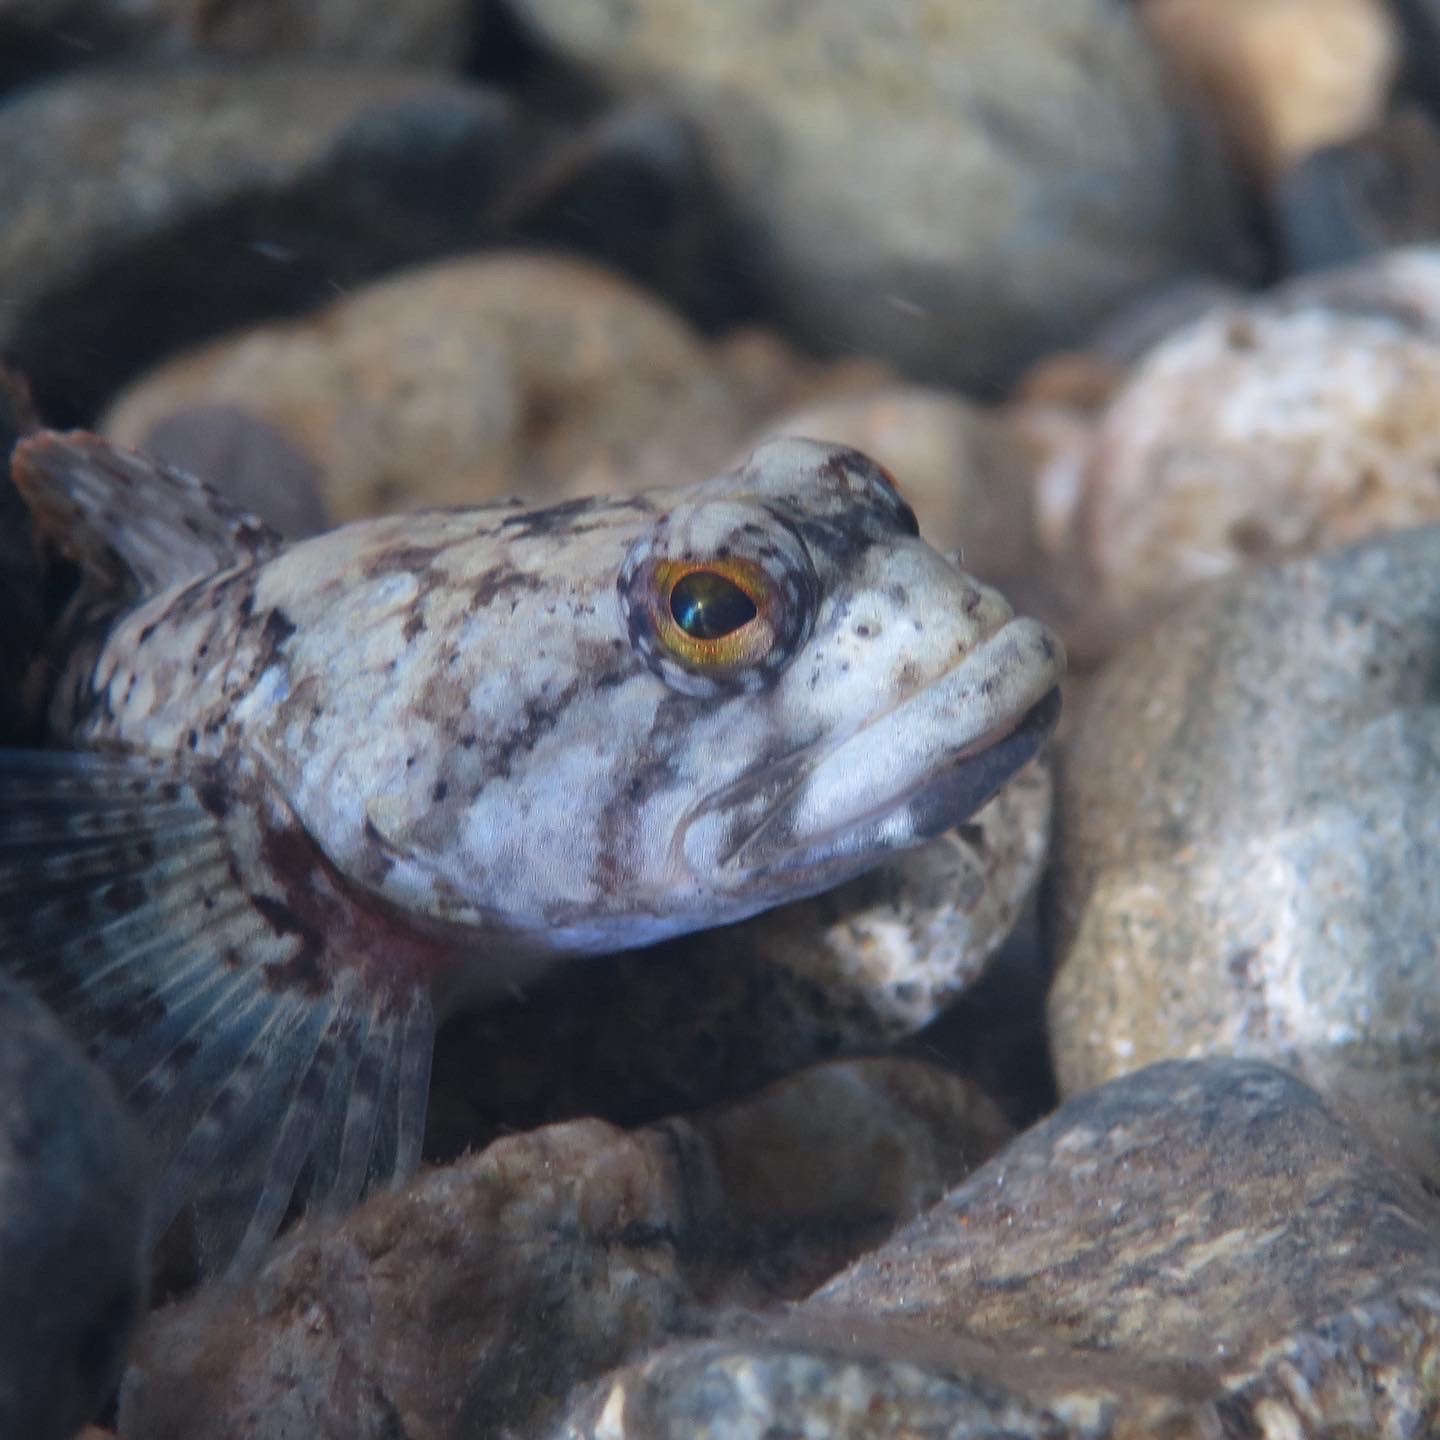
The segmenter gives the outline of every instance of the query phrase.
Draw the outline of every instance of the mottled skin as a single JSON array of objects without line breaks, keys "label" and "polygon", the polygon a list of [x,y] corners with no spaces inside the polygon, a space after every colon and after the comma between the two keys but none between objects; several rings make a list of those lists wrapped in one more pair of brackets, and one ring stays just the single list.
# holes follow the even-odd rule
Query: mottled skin
[{"label": "mottled skin", "polygon": [[75,1031],[141,1116],[164,1173],[152,1210],[160,1226],[193,1199],[205,1214],[196,1231],[215,1263],[254,1264],[297,1193],[331,1210],[419,1162],[435,1018],[468,998],[522,982],[559,957],[621,949],[739,918],[834,885],[970,816],[1033,753],[1054,723],[1063,658],[1055,638],[926,546],[890,477],[857,452],[798,439],[767,444],[736,469],[694,488],[528,510],[516,502],[367,521],[290,545],[189,477],[86,436],[37,435],[17,451],[15,477],[43,534],[67,548],[86,576],[75,648],[53,710],[73,753],[0,751],[0,967],[33,985]]},{"label": "mottled skin", "polygon": [[[909,512],[877,469],[851,451],[785,440],[695,490],[582,501],[535,513],[511,503],[362,522],[292,546],[271,560],[190,583],[149,600],[117,626],[101,654],[77,738],[163,752],[252,756],[338,871],[415,918],[474,931],[463,988],[511,976],[512,960],[623,948],[729,920],[831,885],[942,828],[910,802],[957,753],[1011,727],[1055,686],[1063,663],[1055,639],[917,539]],[[782,581],[808,556],[810,633],[779,669],[723,686],[655,673],[633,639],[617,578],[631,549],[659,544],[696,559],[748,544]],[[839,783],[840,766],[821,764],[844,740],[942,683],[947,746],[895,758],[882,790],[845,796],[837,812],[754,865],[724,861],[742,833],[797,791]],[[866,823],[898,805],[883,833]]]}]

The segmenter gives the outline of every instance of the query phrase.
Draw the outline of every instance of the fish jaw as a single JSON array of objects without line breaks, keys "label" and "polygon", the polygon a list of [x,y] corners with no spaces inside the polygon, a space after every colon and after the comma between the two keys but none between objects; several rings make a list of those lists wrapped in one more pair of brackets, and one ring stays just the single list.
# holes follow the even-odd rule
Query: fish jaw
[{"label": "fish jaw", "polygon": [[718,890],[812,880],[817,889],[877,862],[887,853],[914,846],[969,818],[1040,748],[1058,720],[1065,656],[1059,639],[1039,621],[1013,619],[947,673],[829,747],[796,755],[709,798],[684,826],[680,847],[688,870]]}]

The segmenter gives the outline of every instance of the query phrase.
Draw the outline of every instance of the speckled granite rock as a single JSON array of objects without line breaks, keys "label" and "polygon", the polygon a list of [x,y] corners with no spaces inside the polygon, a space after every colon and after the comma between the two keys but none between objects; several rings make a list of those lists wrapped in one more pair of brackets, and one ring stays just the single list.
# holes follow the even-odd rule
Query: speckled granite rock
[{"label": "speckled granite rock", "polygon": [[1171,62],[1205,92],[1233,146],[1255,172],[1269,180],[1315,151],[1357,136],[1381,121],[1401,51],[1396,24],[1386,0],[1143,0],[1138,9],[1145,24]]},{"label": "speckled granite rock", "polygon": [[1398,1105],[1420,1108],[1440,1136],[1440,995],[1434,983],[1440,893],[1433,881],[1440,838],[1440,527],[1432,526],[1236,577],[1205,591],[1122,653],[1098,678],[1065,752],[1057,845],[1057,975],[1050,1001],[1052,1043],[1062,1090],[1073,1092],[1160,1058],[1232,1052],[1289,1062],[1325,1085],[1361,1083]]},{"label": "speckled granite rock", "polygon": [[515,0],[514,13],[544,44],[623,92],[662,89],[698,118],[719,175],[750,223],[752,255],[790,325],[816,345],[885,356],[915,374],[962,384],[1001,385],[1035,354],[1074,337],[1112,306],[1175,273],[1227,263],[1233,236],[1227,179],[1127,9],[1104,0],[976,0],[958,8],[889,0],[846,6],[754,0],[717,7],[706,0],[629,0],[605,6],[576,6],[565,0]]},{"label": "speckled granite rock", "polygon": [[542,501],[703,477],[725,463],[763,414],[815,385],[817,371],[771,342],[761,355],[754,339],[710,347],[684,321],[625,281],[580,260],[504,252],[442,262],[376,283],[310,319],[255,329],[175,360],[122,394],[103,424],[109,436],[134,445],[163,417],[197,404],[232,405],[272,425],[319,466],[331,511],[339,521],[401,508],[468,502],[517,492]]},{"label": "speckled granite rock", "polygon": [[1043,760],[1025,768],[967,825],[832,892],[724,929],[696,934],[643,951],[586,961],[543,978],[523,996],[454,1019],[437,1044],[429,1128],[431,1153],[448,1156],[503,1131],[586,1114],[634,1123],[745,1091],[784,1072],[839,1055],[872,1052],[920,1031],[972,984],[1015,924],[1040,875],[1048,850],[1052,781]]},{"label": "speckled granite rock", "polygon": [[1379,1440],[1423,1440],[1440,1424],[1440,1387],[1432,1360],[1440,1334],[1440,1207],[1424,1183],[1292,1077],[1262,1064],[1217,1060],[1157,1066],[1079,1098],[1024,1135],[886,1245],[858,1261],[779,1323],[751,1320],[738,1339],[672,1347],[600,1384],[552,1434],[570,1440],[673,1440],[698,1435],[822,1434],[853,1440],[1005,1435],[1053,1440],[1211,1440],[1361,1435]]},{"label": "speckled granite rock", "polygon": [[0,232],[0,348],[31,381],[42,413],[55,425],[85,421],[115,386],[169,349],[254,317],[315,305],[382,269],[475,242],[517,133],[509,102],[486,90],[413,72],[265,67],[81,72],[13,97],[0,110],[0,192],[7,217]]},{"label": "speckled granite rock", "polygon": [[1007,1130],[991,1102],[956,1078],[914,1062],[876,1062],[825,1068],[794,1077],[743,1104],[627,1135],[597,1121],[582,1121],[507,1139],[452,1168],[423,1173],[406,1191],[378,1194],[338,1226],[301,1228],[250,1285],[209,1291],[155,1315],[142,1336],[125,1386],[120,1418],[124,1440],[266,1440],[291,1430],[321,1440],[400,1434],[419,1440],[529,1431],[578,1384],[660,1340],[705,1328],[712,1306],[755,1303],[803,1290],[938,1194],[1004,1142]]},{"label": "speckled granite rock", "polygon": [[1340,313],[1386,319],[1417,335],[1440,343],[1440,245],[1429,244],[1398,248],[1370,259],[1297,278],[1271,294],[1271,302],[1282,311],[1329,309]]},{"label": "speckled granite rock", "polygon": [[65,1440],[105,1402],[118,1378],[123,1349],[142,1307],[144,1291],[143,1225],[147,1175],[144,1141],[104,1079],[35,998],[10,983],[0,983],[0,1435],[28,1440]]},{"label": "speckled granite rock", "polygon": [[241,58],[309,56],[327,61],[360,60],[452,68],[463,62],[473,38],[480,5],[473,0],[409,0],[401,6],[370,0],[321,0],[298,6],[279,0],[229,0],[219,5],[203,0],[0,0],[0,49],[26,50],[35,56],[36,69],[72,60],[144,55],[171,60],[196,53]]},{"label": "speckled granite rock", "polygon": [[[1055,556],[1068,556],[1086,572],[1093,621],[1112,638],[1145,621],[1189,587],[1245,565],[1351,541],[1440,518],[1440,492],[1433,480],[1440,457],[1440,343],[1408,322],[1377,313],[1352,313],[1332,304],[1303,305],[1282,295],[1277,301],[1218,308],[1163,341],[1141,360],[1093,427],[1053,450],[1041,481],[1042,536]],[[1061,493],[1069,496],[1068,526],[1056,523]]]}]

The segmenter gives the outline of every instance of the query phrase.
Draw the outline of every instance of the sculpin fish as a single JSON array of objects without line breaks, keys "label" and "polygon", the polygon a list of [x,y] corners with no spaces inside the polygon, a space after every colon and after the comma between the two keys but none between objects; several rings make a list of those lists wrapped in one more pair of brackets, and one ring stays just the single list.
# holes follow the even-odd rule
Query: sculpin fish
[{"label": "sculpin fish", "polygon": [[567,957],[634,947],[734,920],[833,886],[969,817],[1038,747],[1057,719],[1063,652],[1054,636],[921,541],[914,515],[886,471],[856,451],[797,438],[767,443],[736,468],[693,487],[529,508],[516,500],[365,521],[289,545],[185,474],[85,435],[38,433],[15,451],[14,476],[40,529],[81,565],[92,641],[76,645],[52,715],[72,752],[0,752],[0,962],[34,986],[106,1066],[145,1123],[163,1171],[153,1222],[160,1228],[195,1199],[210,1263],[253,1264],[294,1200],[333,1210],[418,1165],[436,1017]]}]

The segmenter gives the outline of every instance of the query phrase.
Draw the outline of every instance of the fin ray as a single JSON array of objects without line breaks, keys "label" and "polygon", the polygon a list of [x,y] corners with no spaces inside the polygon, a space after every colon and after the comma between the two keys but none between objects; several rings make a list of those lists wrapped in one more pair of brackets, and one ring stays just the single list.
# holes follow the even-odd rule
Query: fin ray
[{"label": "fin ray", "polygon": [[[114,1079],[149,1133],[163,1179],[155,1216],[166,1223],[188,1202],[196,1202],[197,1233],[209,1264],[249,1267],[257,1260],[297,1194],[324,1208],[338,1208],[419,1163],[434,1025],[419,938],[374,921],[289,814],[260,770],[237,755],[220,762],[134,756],[1,753],[0,766],[0,968],[31,984]],[[288,857],[284,874],[267,864],[271,852]]]},{"label": "fin ray", "polygon": [[280,537],[261,520],[237,508],[198,479],[170,464],[123,449],[87,432],[38,431],[22,440],[11,457],[13,478],[41,532],[80,565],[94,598],[132,599],[205,574],[266,558],[280,549]]}]

